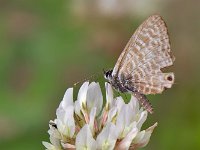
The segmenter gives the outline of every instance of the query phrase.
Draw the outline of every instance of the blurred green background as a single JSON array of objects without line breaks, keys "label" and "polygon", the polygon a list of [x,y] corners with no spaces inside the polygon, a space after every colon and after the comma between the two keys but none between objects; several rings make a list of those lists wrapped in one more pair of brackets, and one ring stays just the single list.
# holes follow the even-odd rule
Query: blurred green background
[{"label": "blurred green background", "polygon": [[157,121],[159,124],[152,136],[150,142],[144,150],[195,149],[200,149],[200,84],[200,41],[200,1],[192,0],[174,0],[164,1],[154,0],[150,1],[146,0],[127,0],[121,1],[103,0],[93,1],[89,0],[85,1],[79,0],[61,0],[57,1],[53,0],[1,0],[0,3],[0,149],[11,150],[27,150],[45,149],[40,141],[48,141],[48,121],[55,118],[55,111],[59,104],[66,89],[74,83],[92,75],[101,72],[103,68],[106,69],[112,68],[125,45],[137,27],[149,16],[156,13],[162,15],[168,26],[171,42],[171,47],[176,59],[174,66],[170,70],[175,72],[176,78],[176,83],[173,88],[166,91],[163,94],[149,97],[155,109],[155,113],[149,116],[144,126],[148,126]]}]

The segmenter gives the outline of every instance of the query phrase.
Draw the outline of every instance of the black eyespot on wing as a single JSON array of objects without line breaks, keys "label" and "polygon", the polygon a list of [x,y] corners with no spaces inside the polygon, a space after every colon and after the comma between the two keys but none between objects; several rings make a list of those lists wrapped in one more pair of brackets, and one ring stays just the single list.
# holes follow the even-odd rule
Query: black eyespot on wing
[{"label": "black eyespot on wing", "polygon": [[173,80],[172,76],[168,76],[167,79],[168,81],[172,81]]}]

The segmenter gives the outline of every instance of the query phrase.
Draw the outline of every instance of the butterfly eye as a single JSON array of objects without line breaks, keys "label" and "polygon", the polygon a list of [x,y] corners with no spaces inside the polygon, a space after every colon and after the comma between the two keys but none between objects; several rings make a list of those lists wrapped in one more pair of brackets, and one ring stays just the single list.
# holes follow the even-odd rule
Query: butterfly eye
[{"label": "butterfly eye", "polygon": [[112,70],[110,70],[104,73],[106,78],[108,78],[112,76]]},{"label": "butterfly eye", "polygon": [[110,71],[106,72],[106,77],[108,77],[110,73],[108,72]]}]

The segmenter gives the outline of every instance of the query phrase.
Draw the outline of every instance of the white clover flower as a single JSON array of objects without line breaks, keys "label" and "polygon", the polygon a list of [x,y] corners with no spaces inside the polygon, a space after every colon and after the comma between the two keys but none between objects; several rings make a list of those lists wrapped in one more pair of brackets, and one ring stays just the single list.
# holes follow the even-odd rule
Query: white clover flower
[{"label": "white clover flower", "polygon": [[100,87],[98,83],[93,82],[89,84],[89,82],[85,82],[81,87],[78,94],[76,101],[74,103],[73,96],[73,88],[68,88],[56,112],[57,117],[54,121],[50,121],[49,126],[50,128],[48,132],[50,136],[50,143],[44,141],[43,144],[47,150],[64,150],[68,149],[87,150],[122,150],[135,149],[146,146],[150,139],[151,134],[157,125],[157,123],[145,130],[141,130],[141,128],[146,119],[148,114],[147,111],[139,108],[139,104],[137,99],[132,96],[130,102],[126,104],[121,96],[114,98],[112,89],[111,85],[107,83],[105,84],[106,90],[106,104],[102,109],[103,102],[103,98],[102,93]]}]

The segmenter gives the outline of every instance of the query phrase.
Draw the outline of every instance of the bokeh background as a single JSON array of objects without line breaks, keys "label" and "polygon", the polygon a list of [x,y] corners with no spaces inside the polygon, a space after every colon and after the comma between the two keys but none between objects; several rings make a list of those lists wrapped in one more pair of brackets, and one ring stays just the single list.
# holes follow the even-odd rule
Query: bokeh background
[{"label": "bokeh background", "polygon": [[[164,92],[163,94],[149,97],[155,109],[155,113],[149,116],[144,126],[148,126],[157,121],[159,124],[152,136],[150,142],[144,150],[159,150],[200,149],[200,58],[200,1],[192,0],[170,0],[166,1],[152,0],[126,0],[122,1],[118,0],[101,0],[95,1],[89,0],[85,1],[79,0],[61,0],[57,1],[53,0],[1,0],[0,3],[0,149],[9,150],[27,150],[45,149],[40,141],[48,141],[48,121],[55,118],[55,111],[64,94],[65,90],[76,82],[95,74],[101,73],[103,68],[106,69],[112,68],[125,45],[137,27],[149,16],[156,13],[162,15],[168,25],[171,42],[171,47],[176,59],[174,66],[169,69],[176,73],[176,83],[173,88]],[[97,80],[103,82],[101,77]]]}]

